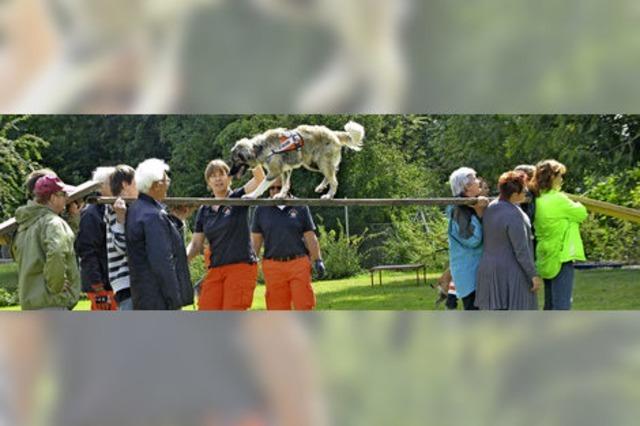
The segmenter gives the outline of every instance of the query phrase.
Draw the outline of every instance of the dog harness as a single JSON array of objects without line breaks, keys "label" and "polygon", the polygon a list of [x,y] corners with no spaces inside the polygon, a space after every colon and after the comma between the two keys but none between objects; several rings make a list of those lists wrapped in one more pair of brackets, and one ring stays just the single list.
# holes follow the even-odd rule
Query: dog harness
[{"label": "dog harness", "polygon": [[300,150],[304,145],[304,140],[299,132],[293,131],[286,131],[281,135],[279,136],[280,144],[280,148],[273,151],[273,154],[280,154],[297,150]]}]

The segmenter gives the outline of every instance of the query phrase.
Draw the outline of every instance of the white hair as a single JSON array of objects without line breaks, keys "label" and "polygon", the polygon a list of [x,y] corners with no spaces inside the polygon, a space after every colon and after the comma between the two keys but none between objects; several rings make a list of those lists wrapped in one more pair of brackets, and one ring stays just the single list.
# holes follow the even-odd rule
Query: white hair
[{"label": "white hair", "polygon": [[112,175],[115,171],[115,167],[97,167],[93,172],[92,176],[92,180],[96,181],[102,184],[108,184]]},{"label": "white hair", "polygon": [[168,172],[170,168],[163,160],[152,158],[140,163],[137,167],[135,173],[135,181],[138,191],[142,193],[148,193],[148,192],[155,181],[161,181],[164,177],[165,172]]},{"label": "white hair", "polygon": [[463,194],[467,185],[469,185],[476,176],[476,170],[466,167],[462,167],[457,169],[450,175],[449,180],[453,196],[459,196]]}]

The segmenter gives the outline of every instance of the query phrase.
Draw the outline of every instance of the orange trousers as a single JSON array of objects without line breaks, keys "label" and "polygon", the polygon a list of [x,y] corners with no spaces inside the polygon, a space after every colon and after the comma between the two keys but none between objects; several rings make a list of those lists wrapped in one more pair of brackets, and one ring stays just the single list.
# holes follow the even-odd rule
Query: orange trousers
[{"label": "orange trousers", "polygon": [[257,264],[236,263],[208,269],[207,275],[202,283],[198,304],[198,310],[246,310],[250,308],[252,304],[254,292],[256,285],[258,271]]},{"label": "orange trousers", "polygon": [[316,300],[311,283],[311,264],[308,256],[304,256],[294,260],[281,262],[267,259],[263,260],[262,268],[266,284],[266,304],[268,310],[291,310],[292,308],[296,310],[312,310],[316,304]]}]

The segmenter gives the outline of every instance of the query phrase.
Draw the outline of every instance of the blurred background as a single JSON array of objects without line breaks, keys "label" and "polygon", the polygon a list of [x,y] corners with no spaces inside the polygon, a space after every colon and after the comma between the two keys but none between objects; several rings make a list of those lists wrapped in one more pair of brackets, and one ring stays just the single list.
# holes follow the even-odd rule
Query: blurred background
[{"label": "blurred background", "polygon": [[637,1],[628,0],[509,1],[485,0],[471,3],[453,0],[178,0],[4,0],[0,4],[0,112],[23,113],[205,113],[450,112],[569,113],[637,112],[639,104],[637,71],[640,11]]},{"label": "blurred background", "polygon": [[0,376],[1,386],[0,415],[4,425],[191,425],[198,426],[248,424],[322,425],[457,424],[498,425],[637,425],[640,370],[640,342],[637,331],[638,313],[550,315],[499,313],[485,315],[421,313],[331,313],[304,315],[265,313],[214,315],[159,314],[123,315],[107,320],[91,313],[80,320],[76,317],[9,314],[1,317]]}]

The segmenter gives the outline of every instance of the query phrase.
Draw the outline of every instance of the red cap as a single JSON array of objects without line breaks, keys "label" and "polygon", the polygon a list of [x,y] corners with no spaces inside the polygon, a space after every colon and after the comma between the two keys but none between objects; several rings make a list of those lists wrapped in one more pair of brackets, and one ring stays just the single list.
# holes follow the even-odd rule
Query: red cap
[{"label": "red cap", "polygon": [[61,191],[65,191],[68,195],[76,190],[76,187],[64,184],[64,182],[59,178],[53,175],[46,175],[39,178],[36,183],[34,189],[34,194],[37,196],[47,196],[54,193]]}]

